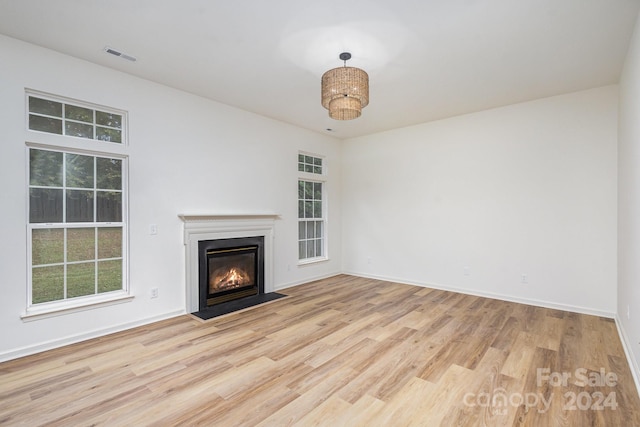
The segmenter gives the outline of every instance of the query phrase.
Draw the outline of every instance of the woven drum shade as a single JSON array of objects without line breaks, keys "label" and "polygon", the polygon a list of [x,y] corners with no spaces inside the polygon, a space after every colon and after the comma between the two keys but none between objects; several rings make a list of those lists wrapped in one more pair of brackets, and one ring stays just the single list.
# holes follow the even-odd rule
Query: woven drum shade
[{"label": "woven drum shade", "polygon": [[361,115],[361,110],[362,108],[361,103],[358,99],[345,96],[331,100],[329,104],[329,116],[334,119],[339,120],[351,120],[357,118]]},{"label": "woven drum shade", "polygon": [[329,110],[329,115],[332,119],[341,120],[351,120],[360,117],[362,109],[368,105],[369,101],[369,81],[368,74],[364,71],[358,68],[345,66],[329,70],[322,75],[322,106]]}]

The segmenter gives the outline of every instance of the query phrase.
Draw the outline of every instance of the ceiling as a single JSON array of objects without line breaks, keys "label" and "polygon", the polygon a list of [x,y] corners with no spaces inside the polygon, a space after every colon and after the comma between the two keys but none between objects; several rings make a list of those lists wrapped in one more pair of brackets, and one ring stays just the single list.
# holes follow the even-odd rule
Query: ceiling
[{"label": "ceiling", "polygon": [[[132,0],[0,0],[0,33],[265,116],[339,138],[354,137],[504,105],[617,83],[640,6],[640,0],[369,0],[267,0]],[[365,69],[370,75],[370,103],[360,118],[350,121],[333,121],[320,104],[320,79],[325,70],[343,65],[337,56],[347,50],[354,56],[347,64]],[[138,59],[134,63],[104,52],[106,45]]]}]

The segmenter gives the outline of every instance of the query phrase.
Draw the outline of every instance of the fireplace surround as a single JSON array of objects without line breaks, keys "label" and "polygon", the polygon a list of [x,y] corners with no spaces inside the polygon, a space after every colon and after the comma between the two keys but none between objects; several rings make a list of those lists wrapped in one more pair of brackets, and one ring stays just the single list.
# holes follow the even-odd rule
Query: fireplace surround
[{"label": "fireplace surround", "polygon": [[[225,241],[233,243],[232,248],[242,249],[253,245],[235,245],[239,240],[232,239],[262,239],[263,257],[262,292],[267,293],[274,291],[273,278],[273,244],[275,220],[280,216],[270,213],[258,214],[179,214],[180,218],[184,223],[185,265],[186,280],[185,299],[185,312],[194,313],[200,310],[201,297],[200,286],[200,242],[215,241]],[[222,250],[230,248],[223,246]],[[233,278],[228,279],[233,282]]]}]

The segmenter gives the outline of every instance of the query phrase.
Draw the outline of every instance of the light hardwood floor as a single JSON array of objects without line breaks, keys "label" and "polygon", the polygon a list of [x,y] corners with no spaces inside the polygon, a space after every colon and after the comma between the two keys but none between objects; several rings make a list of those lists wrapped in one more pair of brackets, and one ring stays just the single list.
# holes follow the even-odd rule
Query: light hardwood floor
[{"label": "light hardwood floor", "polygon": [[[257,426],[414,426],[640,426],[640,401],[613,320],[407,285],[342,275],[284,290],[290,297],[202,323],[188,315],[0,364],[0,425],[57,426],[95,425],[124,426],[158,425]],[[608,384],[595,383],[602,372]],[[569,375],[565,385],[556,379]],[[586,376],[592,384],[580,384]]]}]

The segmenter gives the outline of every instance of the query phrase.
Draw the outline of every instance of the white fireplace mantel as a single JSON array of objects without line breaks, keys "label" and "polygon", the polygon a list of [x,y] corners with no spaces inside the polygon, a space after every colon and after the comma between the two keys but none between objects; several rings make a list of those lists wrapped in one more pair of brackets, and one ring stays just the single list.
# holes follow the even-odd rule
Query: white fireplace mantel
[{"label": "white fireplace mantel", "polygon": [[264,289],[266,293],[274,291],[273,274],[273,245],[275,220],[280,217],[277,213],[252,213],[248,214],[178,214],[184,223],[184,239],[186,258],[185,268],[186,272],[186,312],[191,313],[199,310],[198,290],[199,285],[198,254],[198,241],[232,238],[238,238],[260,236],[264,237],[265,262]]}]

